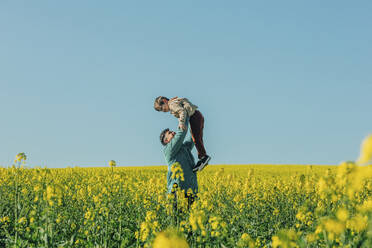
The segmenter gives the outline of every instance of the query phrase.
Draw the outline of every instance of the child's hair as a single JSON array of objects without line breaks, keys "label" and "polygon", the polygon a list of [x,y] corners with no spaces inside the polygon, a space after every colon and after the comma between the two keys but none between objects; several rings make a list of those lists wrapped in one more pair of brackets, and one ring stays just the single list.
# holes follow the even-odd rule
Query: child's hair
[{"label": "child's hair", "polygon": [[165,100],[169,101],[169,99],[163,96],[160,96],[156,98],[154,104],[154,109],[157,111],[161,111],[162,107],[163,103],[164,104],[163,100],[165,99]]}]

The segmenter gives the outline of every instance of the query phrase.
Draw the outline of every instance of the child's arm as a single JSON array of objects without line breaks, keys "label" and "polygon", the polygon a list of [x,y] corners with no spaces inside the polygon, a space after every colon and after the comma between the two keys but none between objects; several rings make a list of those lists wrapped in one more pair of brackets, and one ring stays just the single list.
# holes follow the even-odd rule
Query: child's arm
[{"label": "child's arm", "polygon": [[195,113],[194,112],[197,108],[197,106],[192,104],[187,98],[181,98],[182,103],[179,103],[183,111],[182,113],[179,113],[180,118],[179,119],[180,126],[183,128],[185,128],[185,120],[187,116],[190,118],[191,114]]},{"label": "child's arm", "polygon": [[179,114],[180,118],[179,116],[179,123],[178,127],[183,130],[185,131],[187,130],[186,121],[185,122],[187,115],[188,117],[187,112],[184,108],[183,111],[182,110]]},{"label": "child's arm", "polygon": [[187,110],[178,102],[170,101],[169,103],[169,107],[172,111],[177,113],[179,117],[178,119],[179,121],[179,128],[185,131],[187,130],[186,123],[186,118],[188,117]]}]

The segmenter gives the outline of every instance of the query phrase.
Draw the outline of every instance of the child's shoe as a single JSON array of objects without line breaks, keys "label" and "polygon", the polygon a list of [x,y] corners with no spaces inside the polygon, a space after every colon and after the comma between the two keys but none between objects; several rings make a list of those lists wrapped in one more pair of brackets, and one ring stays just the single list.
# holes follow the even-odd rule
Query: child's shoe
[{"label": "child's shoe", "polygon": [[199,168],[201,164],[201,160],[199,160],[196,164],[194,168],[193,167],[193,172],[195,172],[199,171]]},{"label": "child's shoe", "polygon": [[204,169],[206,165],[207,165],[211,158],[210,156],[206,155],[205,156],[201,158],[198,162],[198,164],[201,164],[198,166],[198,170],[199,172]]}]

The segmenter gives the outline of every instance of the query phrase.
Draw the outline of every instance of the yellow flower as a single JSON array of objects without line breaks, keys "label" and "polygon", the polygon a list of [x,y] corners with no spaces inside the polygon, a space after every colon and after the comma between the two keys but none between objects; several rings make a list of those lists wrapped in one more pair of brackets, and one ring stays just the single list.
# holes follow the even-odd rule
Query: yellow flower
[{"label": "yellow flower", "polygon": [[291,229],[287,231],[287,234],[288,238],[292,240],[296,240],[297,239],[297,235],[296,231],[295,231],[292,229]]},{"label": "yellow flower", "polygon": [[52,197],[54,197],[54,192],[53,187],[49,186],[47,186],[47,190],[46,191],[47,195],[47,199],[48,201],[51,200]]},{"label": "yellow flower", "polygon": [[313,233],[311,233],[307,235],[306,238],[307,242],[311,243],[317,240],[317,235]]},{"label": "yellow flower", "polygon": [[317,185],[320,193],[321,193],[325,192],[328,187],[326,181],[322,178],[320,178]]},{"label": "yellow flower", "polygon": [[114,160],[110,160],[109,163],[110,168],[111,167],[115,167],[116,166],[116,162]]},{"label": "yellow flower", "polygon": [[342,208],[338,210],[336,215],[338,219],[344,222],[347,220],[348,216],[348,211],[346,209]]},{"label": "yellow flower", "polygon": [[301,221],[304,221],[306,217],[303,212],[302,213],[301,211],[297,213],[296,218]]},{"label": "yellow flower", "polygon": [[15,162],[19,162],[23,160],[24,162],[27,158],[27,157],[25,153],[19,153],[16,155]]},{"label": "yellow flower", "polygon": [[190,220],[190,224],[191,226],[193,231],[196,231],[197,230],[196,217],[195,219],[194,215],[190,215],[189,222]]},{"label": "yellow flower", "polygon": [[346,227],[354,231],[359,232],[360,232],[366,229],[368,224],[368,218],[367,216],[363,216],[359,214],[358,214],[346,222]]},{"label": "yellow flower", "polygon": [[185,239],[176,231],[172,229],[169,229],[158,234],[154,241],[153,246],[153,248],[189,248],[189,246]]},{"label": "yellow flower", "polygon": [[241,239],[246,240],[250,239],[250,237],[247,233],[243,233],[241,237]]},{"label": "yellow flower", "polygon": [[4,216],[6,217],[0,218],[0,223],[5,223],[5,224],[10,222],[10,220],[8,216]]},{"label": "yellow flower", "polygon": [[176,162],[177,163],[172,164],[171,169],[172,174],[171,178],[173,179],[177,179],[180,178],[181,181],[184,181],[184,174],[180,163]]},{"label": "yellow flower", "polygon": [[20,224],[26,223],[27,220],[26,217],[21,217],[18,221],[19,225]]},{"label": "yellow flower", "polygon": [[92,216],[92,212],[89,211],[89,210],[84,214],[84,218],[87,219],[88,219]]},{"label": "yellow flower", "polygon": [[273,236],[272,239],[272,244],[273,248],[276,248],[280,246],[281,244],[281,242],[278,236]]},{"label": "yellow flower", "polygon": [[249,234],[245,233],[243,233],[240,239],[237,244],[238,247],[255,247],[254,241],[250,236]]},{"label": "yellow flower", "polygon": [[358,210],[362,212],[365,212],[372,211],[372,199],[365,201],[362,205],[358,207]]},{"label": "yellow flower", "polygon": [[273,212],[273,215],[277,216],[279,214],[279,210],[275,208]]},{"label": "yellow flower", "polygon": [[214,217],[211,217],[209,221],[213,230],[217,229],[219,225],[219,222],[217,217],[213,216]]},{"label": "yellow flower", "polygon": [[328,232],[336,234],[340,234],[344,231],[345,225],[342,223],[335,220],[329,219],[330,220],[326,220],[324,223],[325,228]]},{"label": "yellow flower", "polygon": [[362,165],[366,164],[372,160],[372,134],[371,134],[365,138],[361,145],[361,148],[360,155],[357,161],[358,164]]}]

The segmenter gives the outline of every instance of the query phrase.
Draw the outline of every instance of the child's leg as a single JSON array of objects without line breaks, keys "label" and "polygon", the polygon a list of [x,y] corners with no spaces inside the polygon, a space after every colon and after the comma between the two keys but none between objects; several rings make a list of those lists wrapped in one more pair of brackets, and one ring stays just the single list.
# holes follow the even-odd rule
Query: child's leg
[{"label": "child's leg", "polygon": [[204,122],[204,118],[202,114],[201,114],[197,109],[194,114],[190,117],[190,125],[192,138],[195,144],[198,154],[198,158],[200,159],[206,155],[206,153],[203,142],[203,134]]}]

